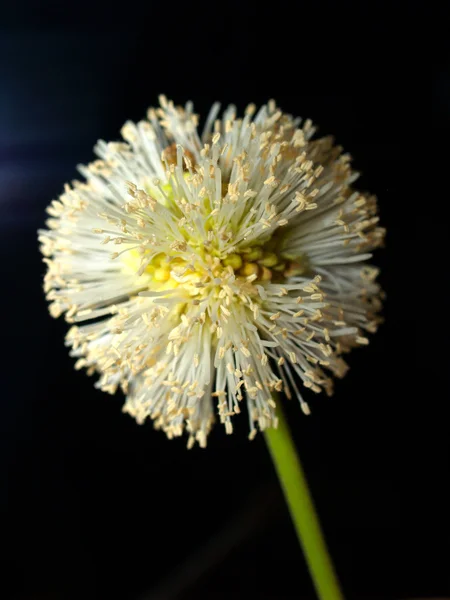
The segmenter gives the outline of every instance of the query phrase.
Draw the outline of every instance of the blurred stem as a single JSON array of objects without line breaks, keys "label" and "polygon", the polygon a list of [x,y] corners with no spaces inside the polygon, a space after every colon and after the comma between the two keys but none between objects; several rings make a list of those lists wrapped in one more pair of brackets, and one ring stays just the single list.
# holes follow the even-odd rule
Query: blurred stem
[{"label": "blurred stem", "polygon": [[343,600],[338,581],[321,529],[319,521],[302,467],[293,442],[289,428],[279,402],[277,402],[278,428],[269,428],[264,431],[267,444],[293,521],[297,536],[302,547],[319,600]]}]

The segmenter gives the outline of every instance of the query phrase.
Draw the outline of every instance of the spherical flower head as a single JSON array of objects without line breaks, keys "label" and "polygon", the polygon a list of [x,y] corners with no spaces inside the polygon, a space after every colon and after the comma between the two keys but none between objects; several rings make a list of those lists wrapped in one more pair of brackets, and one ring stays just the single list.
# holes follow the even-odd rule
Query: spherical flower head
[{"label": "spherical flower head", "polygon": [[98,143],[95,150],[100,159],[79,169],[86,181],[74,181],[49,208],[48,229],[38,232],[47,268],[44,285],[54,318],[62,314],[72,326],[66,338],[77,367],[100,375],[96,386],[113,394],[120,385],[126,396],[125,410],[141,424],[148,416],[171,437],[187,432],[189,448],[196,440],[204,447],[216,413],[229,434],[232,430],[232,419],[246,403],[251,439],[258,429],[276,426],[275,391],[297,397],[305,414],[310,410],[300,391],[301,385],[315,392],[333,392],[330,374],[341,377],[347,370],[342,355],[355,346],[367,344],[365,332],[377,329],[380,291],[375,279],[378,271],[366,262],[383,239],[384,231],[378,227],[376,199],[351,189],[357,176],[351,169],[349,157],[327,137],[313,140],[314,126],[283,113],[272,101],[257,112],[251,104],[240,119],[232,105],[218,118],[220,105],[213,105],[200,136],[191,102],[181,109],[161,96],[161,108],[148,110],[148,119],[136,124],[127,121],[121,132],[126,142]]}]

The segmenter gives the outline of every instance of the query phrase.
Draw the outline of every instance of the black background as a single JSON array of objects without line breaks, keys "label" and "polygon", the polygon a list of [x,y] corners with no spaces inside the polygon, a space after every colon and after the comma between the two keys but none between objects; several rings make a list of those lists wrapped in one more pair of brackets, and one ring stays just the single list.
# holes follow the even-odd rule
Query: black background
[{"label": "black background", "polygon": [[[434,482],[448,475],[448,440],[435,431],[413,430],[409,413],[415,413],[416,382],[433,366],[415,354],[420,284],[411,286],[422,250],[413,241],[408,215],[413,210],[403,182],[413,175],[403,159],[417,151],[405,134],[412,107],[402,84],[410,50],[405,36],[412,15],[386,4],[216,2],[148,2],[144,3],[22,2],[3,7],[0,25],[0,229],[2,288],[1,502],[2,587],[6,599],[37,600],[89,599],[128,600],[187,598],[314,598],[314,593],[261,435],[249,444],[244,419],[237,423],[237,433],[230,438],[216,425],[206,450],[185,450],[185,439],[169,441],[149,424],[140,427],[120,410],[122,399],[96,391],[84,373],[76,373],[63,345],[66,324],[49,318],[41,287],[43,270],[35,232],[44,222],[44,208],[76,174],[75,164],[90,161],[96,139],[116,139],[125,119],[140,120],[162,91],[177,103],[192,99],[203,116],[213,101],[234,102],[241,111],[250,100],[258,105],[273,97],[287,112],[314,119],[321,134],[332,134],[353,155],[355,168],[363,173],[358,185],[379,195],[382,222],[388,229],[387,246],[376,256],[387,297],[384,324],[367,349],[354,352],[348,377],[337,384],[334,398],[311,397],[312,415],[306,419],[294,402],[286,408],[347,598],[402,598],[448,594],[449,588],[445,556],[435,546],[450,533]],[[448,132],[446,79],[441,77],[441,128]],[[436,457],[419,478],[422,450],[432,447]]]}]

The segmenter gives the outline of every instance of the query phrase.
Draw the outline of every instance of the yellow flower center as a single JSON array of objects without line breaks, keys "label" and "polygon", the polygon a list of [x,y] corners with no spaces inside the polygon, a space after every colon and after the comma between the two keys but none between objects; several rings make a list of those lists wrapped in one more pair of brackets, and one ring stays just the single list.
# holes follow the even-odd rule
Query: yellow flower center
[{"label": "yellow flower center", "polygon": [[[280,283],[289,277],[297,275],[307,275],[309,271],[309,262],[306,256],[292,257],[285,254],[280,249],[276,239],[270,239],[263,245],[255,245],[240,249],[233,253],[221,256],[219,250],[211,244],[206,246],[204,242],[185,235],[186,244],[179,244],[185,248],[171,250],[169,254],[161,252],[146,263],[146,253],[142,250],[132,249],[122,254],[124,269],[128,272],[138,273],[141,265],[146,264],[141,274],[152,291],[164,291],[182,286],[189,297],[203,297],[215,288],[219,293],[221,284],[232,276],[244,283],[272,282]],[[174,193],[171,184],[155,186],[149,182],[145,187],[145,191],[159,203],[168,208],[175,207]],[[209,200],[204,198],[204,209],[210,213]]]},{"label": "yellow flower center", "polygon": [[[182,258],[161,253],[154,257],[147,265],[142,275],[147,279],[149,288],[159,292],[177,287],[184,286],[191,296],[198,296],[202,288],[209,287],[213,284],[218,285],[220,280],[234,275],[238,280],[255,282],[281,282],[288,277],[296,275],[305,275],[309,269],[307,257],[300,257],[296,260],[290,260],[271,251],[265,251],[261,246],[255,246],[229,255],[222,259],[207,253],[199,254],[199,260],[189,262]],[[143,256],[135,249],[123,253],[123,263],[127,272],[137,272]]]}]

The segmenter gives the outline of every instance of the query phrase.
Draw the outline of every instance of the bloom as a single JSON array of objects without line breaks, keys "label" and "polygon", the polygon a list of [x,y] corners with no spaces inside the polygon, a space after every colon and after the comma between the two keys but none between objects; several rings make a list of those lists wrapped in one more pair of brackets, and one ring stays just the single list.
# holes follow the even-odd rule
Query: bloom
[{"label": "bloom", "polygon": [[314,391],[332,392],[332,381],[327,372],[341,377],[347,369],[341,354],[368,341],[363,332],[375,332],[381,302],[376,269],[365,262],[383,239],[384,230],[378,227],[376,199],[351,189],[357,175],[350,169],[350,158],[328,137],[313,140],[314,126],[281,112],[272,101],[258,111],[250,104],[241,120],[231,105],[218,120],[220,105],[213,105],[201,135],[191,102],[181,109],[161,96],[161,108],[148,110],[148,119],[136,124],[128,121],[121,130],[125,143],[98,143],[95,150],[100,159],[79,169],[86,181],[75,181],[48,209],[47,229],[38,233],[47,268],[44,286],[53,317],[63,314],[72,326],[66,338],[77,367],[101,374],[97,387],[114,394],[119,385],[127,396],[124,409],[142,423],[148,416],[171,437],[189,432],[188,447],[197,440],[203,447],[214,419],[214,403],[227,432],[232,432],[232,416],[239,413],[243,399],[247,405],[251,434],[276,424],[275,391],[297,396],[305,413],[310,411],[299,389],[299,382]]}]

